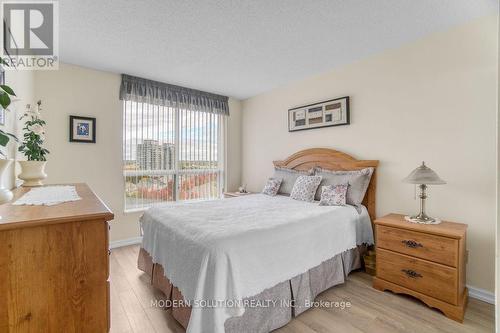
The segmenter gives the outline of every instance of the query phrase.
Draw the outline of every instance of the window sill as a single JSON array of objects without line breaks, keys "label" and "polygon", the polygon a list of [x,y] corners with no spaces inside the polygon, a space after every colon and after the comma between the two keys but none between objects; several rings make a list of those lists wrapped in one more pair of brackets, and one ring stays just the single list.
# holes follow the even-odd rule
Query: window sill
[{"label": "window sill", "polygon": [[126,214],[142,213],[146,211],[146,210],[150,208],[148,207],[146,207],[142,208],[128,209],[124,209],[123,213]]},{"label": "window sill", "polygon": [[[204,199],[195,199],[178,201],[174,201],[162,203],[162,204],[182,202],[186,203],[190,203],[207,201],[211,201],[220,200],[224,198],[223,194],[222,196],[218,198]],[[131,209],[124,209],[123,213],[126,214],[142,213],[149,209],[150,208],[154,207],[156,205],[152,205],[154,206]]]}]

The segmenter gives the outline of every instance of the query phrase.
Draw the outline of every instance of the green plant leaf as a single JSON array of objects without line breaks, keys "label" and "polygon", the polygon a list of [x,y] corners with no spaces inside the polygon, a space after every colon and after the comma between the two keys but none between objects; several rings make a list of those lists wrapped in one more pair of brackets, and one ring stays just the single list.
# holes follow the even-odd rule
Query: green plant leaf
[{"label": "green plant leaf", "polygon": [[0,146],[1,146],[5,147],[9,141],[10,140],[9,136],[5,135],[7,134],[1,133],[0,134]]},{"label": "green plant leaf", "polygon": [[0,89],[1,88],[8,94],[13,96],[17,96],[16,95],[12,88],[6,85],[0,85]]},{"label": "green plant leaf", "polygon": [[3,59],[5,58],[0,57],[0,64],[4,65],[5,66],[9,67],[9,63],[8,63]]},{"label": "green plant leaf", "polygon": [[3,135],[9,136],[17,142],[18,142],[18,140],[16,136],[8,132],[6,132],[0,129],[0,134]]},{"label": "green plant leaf", "polygon": [[10,105],[11,101],[11,100],[7,93],[2,92],[0,95],[0,104],[5,110]]}]

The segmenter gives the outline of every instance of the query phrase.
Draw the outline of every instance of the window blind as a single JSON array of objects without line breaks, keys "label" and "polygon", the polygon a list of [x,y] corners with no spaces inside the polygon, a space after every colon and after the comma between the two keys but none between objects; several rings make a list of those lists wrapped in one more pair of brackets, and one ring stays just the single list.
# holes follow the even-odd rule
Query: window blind
[{"label": "window blind", "polygon": [[225,112],[208,112],[194,104],[165,102],[159,103],[157,99],[138,99],[126,95],[123,99],[123,149],[125,192],[125,210],[139,210],[161,203],[188,200],[204,200],[220,198],[224,187],[224,134]]}]

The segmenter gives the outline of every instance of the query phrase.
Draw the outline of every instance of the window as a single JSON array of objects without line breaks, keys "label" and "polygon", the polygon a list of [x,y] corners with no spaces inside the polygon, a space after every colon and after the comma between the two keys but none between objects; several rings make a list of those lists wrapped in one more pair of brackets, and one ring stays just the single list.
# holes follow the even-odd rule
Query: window
[{"label": "window", "polygon": [[187,200],[202,200],[220,198],[222,193],[224,177],[224,142],[223,138],[225,121],[224,115],[181,108],[123,100],[123,148],[125,191],[125,211],[143,209],[159,203]]}]

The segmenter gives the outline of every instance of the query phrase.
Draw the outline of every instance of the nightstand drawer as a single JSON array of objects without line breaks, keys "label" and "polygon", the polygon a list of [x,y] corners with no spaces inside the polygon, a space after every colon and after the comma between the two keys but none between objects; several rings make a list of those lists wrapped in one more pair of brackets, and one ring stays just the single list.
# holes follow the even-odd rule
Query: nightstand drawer
[{"label": "nightstand drawer", "polygon": [[376,231],[377,239],[377,247],[398,252],[450,266],[457,267],[458,259],[458,240],[456,239],[396,228],[377,225]]},{"label": "nightstand drawer", "polygon": [[377,249],[376,263],[377,277],[435,298],[451,304],[456,305],[458,297],[457,293],[458,287],[458,278],[456,269],[424,260],[382,249]]}]

